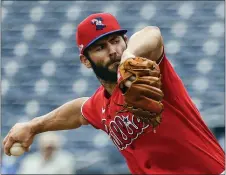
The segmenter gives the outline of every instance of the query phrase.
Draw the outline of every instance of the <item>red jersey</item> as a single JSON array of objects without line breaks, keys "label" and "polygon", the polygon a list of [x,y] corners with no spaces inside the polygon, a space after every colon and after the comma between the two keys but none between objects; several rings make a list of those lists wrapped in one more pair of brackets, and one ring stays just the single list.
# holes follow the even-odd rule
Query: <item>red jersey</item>
[{"label": "red jersey", "polygon": [[82,115],[96,128],[105,131],[110,137],[121,153],[124,157],[132,174],[221,174],[224,170],[224,152],[211,132],[202,119],[198,110],[189,96],[182,82],[168,60],[165,55],[159,66],[161,71],[164,96],[163,102],[164,106],[164,111],[162,115],[162,121],[154,133],[151,126],[145,124],[128,112],[117,114],[121,107],[115,104],[123,104],[124,98],[119,88],[116,88],[111,96],[108,96],[102,85],[96,92],[96,93],[85,102],[82,108]]}]

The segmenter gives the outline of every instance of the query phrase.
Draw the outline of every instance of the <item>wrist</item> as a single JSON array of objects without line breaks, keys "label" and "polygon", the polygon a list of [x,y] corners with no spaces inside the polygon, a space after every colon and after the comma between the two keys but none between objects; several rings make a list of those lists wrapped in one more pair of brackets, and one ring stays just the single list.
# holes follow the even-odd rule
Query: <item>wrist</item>
[{"label": "wrist", "polygon": [[131,50],[126,49],[123,53],[122,55],[120,64],[121,64],[126,60],[129,58],[135,58],[136,57],[133,52],[129,51]]},{"label": "wrist", "polygon": [[30,121],[29,122],[28,124],[31,130],[34,134],[38,134],[42,132],[41,129],[40,125],[41,127],[41,122],[38,117],[36,118],[35,118]]}]

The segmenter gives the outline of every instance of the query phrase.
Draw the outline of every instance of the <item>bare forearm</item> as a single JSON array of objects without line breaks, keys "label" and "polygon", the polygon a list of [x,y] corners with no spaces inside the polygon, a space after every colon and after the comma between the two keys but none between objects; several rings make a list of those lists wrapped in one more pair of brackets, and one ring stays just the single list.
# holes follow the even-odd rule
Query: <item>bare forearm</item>
[{"label": "bare forearm", "polygon": [[37,134],[40,133],[48,131],[64,130],[73,129],[80,127],[80,126],[85,123],[81,121],[81,109],[80,107],[82,104],[87,98],[80,98],[66,103],[58,108],[45,115],[35,118],[34,119],[30,121],[30,123],[32,127],[33,132]]},{"label": "bare forearm", "polygon": [[126,59],[137,56],[143,57],[156,61],[161,54],[161,52],[163,48],[163,41],[160,30],[156,27],[152,26],[148,26],[132,35],[130,39],[129,40],[127,49],[124,52],[122,56],[121,63],[125,61]]}]

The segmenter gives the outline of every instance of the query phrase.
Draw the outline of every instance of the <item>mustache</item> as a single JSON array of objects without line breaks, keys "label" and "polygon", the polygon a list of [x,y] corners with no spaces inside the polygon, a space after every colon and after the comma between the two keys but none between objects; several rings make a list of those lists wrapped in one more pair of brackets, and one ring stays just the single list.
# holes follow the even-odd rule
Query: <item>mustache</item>
[{"label": "mustache", "polygon": [[121,57],[116,57],[116,58],[108,62],[105,66],[105,67],[109,67],[110,65],[115,63],[121,61]]},{"label": "mustache", "polygon": [[[109,71],[107,67],[108,66],[104,66],[96,64],[91,60],[90,61],[91,65],[93,70],[97,77],[101,79],[106,82],[114,83],[117,82],[117,73],[115,72]],[[113,60],[115,61],[111,61],[108,63],[109,65],[115,62],[117,62],[117,60]]]}]

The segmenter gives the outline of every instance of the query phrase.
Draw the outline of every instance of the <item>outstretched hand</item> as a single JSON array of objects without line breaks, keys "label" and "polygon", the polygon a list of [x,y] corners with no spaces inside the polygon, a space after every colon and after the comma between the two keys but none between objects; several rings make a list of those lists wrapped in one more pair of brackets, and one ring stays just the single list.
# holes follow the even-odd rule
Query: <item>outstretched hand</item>
[{"label": "outstretched hand", "polygon": [[10,149],[14,143],[20,143],[25,150],[25,151],[29,151],[29,148],[30,146],[33,142],[34,136],[35,138],[35,133],[33,132],[31,127],[29,123],[25,122],[26,123],[18,123],[13,126],[7,135],[4,139],[3,141],[3,145],[4,151],[6,155],[11,156]]}]

